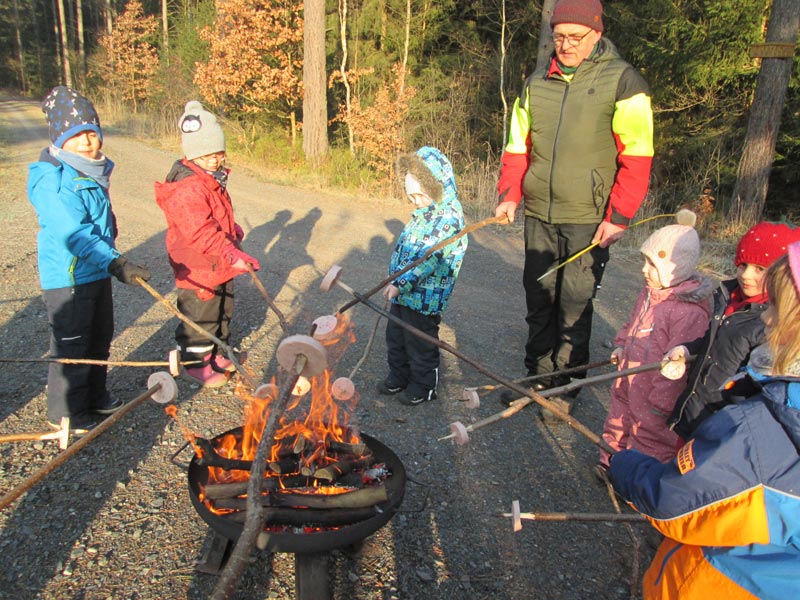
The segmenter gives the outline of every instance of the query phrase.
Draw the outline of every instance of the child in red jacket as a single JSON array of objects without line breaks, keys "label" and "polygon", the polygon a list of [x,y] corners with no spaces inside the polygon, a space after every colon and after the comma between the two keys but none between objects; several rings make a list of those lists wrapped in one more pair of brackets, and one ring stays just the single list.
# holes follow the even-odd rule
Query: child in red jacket
[{"label": "child in red jacket", "polygon": [[[666,351],[675,346],[679,340],[702,336],[708,328],[711,308],[710,299],[715,285],[711,280],[696,273],[700,252],[699,238],[694,228],[695,214],[683,209],[677,216],[678,223],[656,230],[640,247],[644,258],[643,273],[646,285],[640,293],[630,318],[615,336],[612,357],[620,370],[661,361]],[[677,380],[668,379],[657,370],[617,378],[612,386],[609,412],[603,428],[603,439],[615,450],[636,449],[665,463],[675,456],[678,436],[668,428],[667,422],[678,396],[685,386],[685,374]],[[601,450],[598,475],[608,470],[609,455]]]},{"label": "child in red jacket", "polygon": [[[227,345],[234,305],[233,277],[248,272],[248,264],[255,270],[261,268],[257,260],[240,249],[239,245],[244,235],[240,226],[235,223],[231,200],[226,188],[229,171],[225,166],[226,150],[224,132],[213,114],[204,110],[198,101],[189,101],[179,121],[184,158],[175,163],[163,183],[155,183],[156,200],[167,218],[166,246],[178,289],[177,307],[182,313]],[[229,374],[236,368],[208,338],[180,322],[175,333],[182,361],[198,361],[200,365],[185,369],[188,377],[206,387],[218,387],[227,384]]]}]

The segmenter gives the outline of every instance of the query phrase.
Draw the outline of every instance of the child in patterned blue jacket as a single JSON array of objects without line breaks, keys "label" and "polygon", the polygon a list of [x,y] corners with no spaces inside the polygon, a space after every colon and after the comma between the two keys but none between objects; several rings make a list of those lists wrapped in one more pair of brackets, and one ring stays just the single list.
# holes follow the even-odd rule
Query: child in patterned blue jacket
[{"label": "child in patterned blue jacket", "polygon": [[[407,196],[416,208],[400,235],[390,261],[389,273],[395,273],[421,258],[430,248],[461,231],[464,225],[462,208],[458,200],[454,172],[448,159],[437,149],[423,146],[416,153],[402,156],[398,159],[397,173],[403,180]],[[438,339],[439,325],[456,281],[468,243],[467,236],[463,236],[451,244],[435,252],[418,266],[399,276],[385,288],[383,295],[392,302],[389,312],[432,337]],[[399,394],[400,402],[407,405],[416,405],[436,398],[440,357],[438,347],[412,334],[393,321],[389,321],[386,330],[388,376],[378,387],[378,392],[387,395]]]}]

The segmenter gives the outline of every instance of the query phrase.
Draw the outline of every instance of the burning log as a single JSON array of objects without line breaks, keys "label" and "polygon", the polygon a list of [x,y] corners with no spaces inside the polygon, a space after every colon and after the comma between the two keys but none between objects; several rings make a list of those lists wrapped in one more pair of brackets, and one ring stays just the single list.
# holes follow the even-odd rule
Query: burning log
[{"label": "burning log", "polygon": [[335,481],[339,476],[347,474],[354,470],[371,467],[372,457],[368,456],[364,458],[354,457],[343,458],[324,467],[314,470],[310,467],[305,467],[301,468],[301,474],[310,476],[320,480],[331,481]]},{"label": "burning log", "polygon": [[[203,489],[204,497],[209,500],[214,500],[224,498],[232,498],[246,494],[248,481],[236,481],[238,482],[211,484],[207,484]],[[298,475],[287,477],[267,477],[262,480],[261,487],[261,491],[271,491],[283,488],[290,488],[307,487],[310,482],[309,477]]]},{"label": "burning log", "polygon": [[[362,508],[348,509],[301,509],[277,507],[263,507],[262,514],[265,519],[265,525],[282,525],[298,527],[304,527],[312,524],[325,527],[333,527],[350,525],[357,522],[367,520],[380,512],[379,508],[375,506]],[[246,520],[248,512],[244,510],[235,512],[224,515],[225,518],[236,522],[242,522]],[[229,502],[238,502],[234,499]]]},{"label": "burning log", "polygon": [[329,451],[341,454],[348,454],[360,457],[366,454],[367,446],[362,442],[356,444],[341,442],[334,440],[328,440],[326,443],[326,447]]},{"label": "burning log", "polygon": [[[279,492],[262,495],[261,502],[263,506],[268,507],[323,509],[350,509],[371,507],[388,500],[388,495],[384,485],[370,487],[337,494],[325,494],[286,492]],[[246,499],[240,498],[219,498],[213,505],[218,509],[246,510]]]}]

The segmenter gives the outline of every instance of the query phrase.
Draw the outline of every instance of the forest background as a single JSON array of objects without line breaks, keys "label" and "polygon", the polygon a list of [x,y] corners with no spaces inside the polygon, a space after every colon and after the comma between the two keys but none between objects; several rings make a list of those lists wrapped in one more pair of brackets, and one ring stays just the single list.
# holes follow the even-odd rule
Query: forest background
[{"label": "forest background", "polygon": [[[475,220],[493,214],[496,181],[509,111],[550,30],[542,26],[542,0],[306,0],[132,0],[0,0],[0,45],[4,59],[0,67],[2,86],[38,101],[54,84],[72,85],[97,101],[105,124],[159,141],[178,140],[176,122],[187,99],[198,98],[224,118],[231,150],[279,183],[345,188],[377,197],[390,191],[395,155],[428,144],[442,149],[455,164],[467,217]],[[738,236],[749,223],[731,223],[729,209],[762,59],[750,56],[753,46],[764,41],[773,0],[634,0],[605,2],[605,33],[650,83],[655,117],[655,159],[649,195],[640,216],[688,205],[701,214],[703,227],[723,237]],[[800,60],[795,48],[763,213],[767,218],[798,221],[800,190]],[[314,116],[306,103],[313,93],[321,97],[322,114]],[[322,119],[323,140],[311,140],[313,119]]]}]

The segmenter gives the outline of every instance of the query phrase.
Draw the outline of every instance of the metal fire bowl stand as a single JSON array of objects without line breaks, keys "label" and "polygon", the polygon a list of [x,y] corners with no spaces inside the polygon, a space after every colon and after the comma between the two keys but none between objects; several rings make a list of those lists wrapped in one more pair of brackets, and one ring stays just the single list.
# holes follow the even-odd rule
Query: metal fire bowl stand
[{"label": "metal fire bowl stand", "polygon": [[[385,482],[388,500],[376,506],[381,510],[378,514],[365,520],[333,530],[310,533],[270,533],[265,550],[272,552],[286,552],[295,554],[296,600],[325,600],[330,598],[327,569],[328,552],[335,549],[360,546],[363,540],[386,524],[392,517],[403,500],[406,484],[405,468],[397,455],[384,444],[363,432],[360,437],[372,452],[376,463],[384,463],[392,474]],[[219,572],[231,546],[239,537],[243,529],[243,524],[234,522],[212,512],[199,500],[200,486],[206,484],[208,477],[208,468],[198,464],[198,458],[195,454],[188,466],[188,480],[191,502],[199,514],[215,534],[206,558],[198,568],[202,571],[214,574]],[[241,435],[241,427],[217,436],[212,442],[230,434]]]}]

